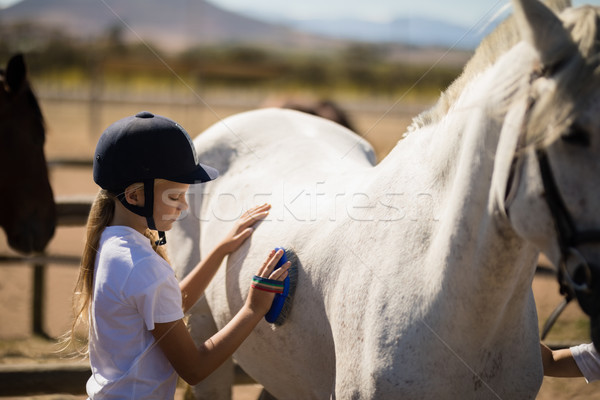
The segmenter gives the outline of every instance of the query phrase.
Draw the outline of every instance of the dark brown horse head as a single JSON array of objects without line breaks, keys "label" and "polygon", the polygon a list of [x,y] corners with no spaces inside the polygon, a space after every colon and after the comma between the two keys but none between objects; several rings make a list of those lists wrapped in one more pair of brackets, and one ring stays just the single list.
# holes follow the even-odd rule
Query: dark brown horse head
[{"label": "dark brown horse head", "polygon": [[0,74],[0,225],[4,228],[11,248],[24,253],[41,252],[53,236],[56,222],[56,212],[53,194],[48,178],[48,174],[44,152],[45,128],[42,114],[38,103],[28,83],[25,63],[22,55],[15,55],[8,62],[7,69]]}]

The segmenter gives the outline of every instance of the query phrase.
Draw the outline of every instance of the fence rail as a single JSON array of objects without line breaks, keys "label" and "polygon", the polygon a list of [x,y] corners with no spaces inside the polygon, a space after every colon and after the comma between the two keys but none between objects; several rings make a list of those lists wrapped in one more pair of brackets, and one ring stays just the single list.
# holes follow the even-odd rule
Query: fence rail
[{"label": "fence rail", "polygon": [[[87,381],[91,375],[90,363],[74,362],[59,362],[61,363],[0,365],[0,386],[2,390],[0,397],[9,396],[27,396],[49,394],[66,394],[77,395],[84,394]],[[234,385],[257,383],[244,372],[239,366],[235,363]]]},{"label": "fence rail", "polygon": [[55,200],[56,204],[57,222],[57,227],[66,226],[83,226],[86,224],[90,209],[95,197],[87,196],[70,196],[68,197],[57,197]]},{"label": "fence rail", "polygon": [[85,393],[85,389],[86,383],[91,374],[89,363],[51,363],[49,364],[30,364],[0,365],[0,386],[2,390],[1,396],[23,396],[47,394],[59,393],[76,395]]}]

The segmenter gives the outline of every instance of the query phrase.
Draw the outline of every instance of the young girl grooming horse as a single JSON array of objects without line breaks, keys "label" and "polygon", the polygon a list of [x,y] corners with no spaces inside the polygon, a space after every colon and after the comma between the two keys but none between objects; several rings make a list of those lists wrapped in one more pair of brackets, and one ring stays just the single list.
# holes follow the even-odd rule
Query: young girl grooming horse
[{"label": "young girl grooming horse", "polygon": [[102,135],[97,146],[94,161],[94,180],[102,188],[91,209],[87,229],[87,240],[75,293],[76,317],[71,335],[79,324],[89,322],[89,352],[92,374],[86,387],[89,398],[173,398],[178,375],[190,384],[195,384],[211,373],[236,350],[270,308],[275,292],[286,277],[289,263],[274,271],[274,267],[282,256],[282,251],[272,251],[259,269],[254,280],[262,283],[252,285],[244,306],[224,328],[199,347],[195,346],[183,320],[184,314],[199,298],[213,277],[225,256],[237,249],[253,232],[253,225],[268,214],[271,205],[256,206],[244,213],[213,251],[179,284],[161,246],[166,242],[164,233],[187,207],[185,195],[190,184],[206,182],[217,178],[217,170],[199,163],[190,138],[182,127],[169,119],[146,112],[114,122]]}]

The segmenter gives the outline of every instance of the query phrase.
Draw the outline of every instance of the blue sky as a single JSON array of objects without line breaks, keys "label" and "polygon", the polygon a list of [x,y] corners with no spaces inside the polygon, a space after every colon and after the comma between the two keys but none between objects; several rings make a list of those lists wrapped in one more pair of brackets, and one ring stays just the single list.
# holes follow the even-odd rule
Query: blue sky
[{"label": "blue sky", "polygon": [[[309,0],[293,1],[271,0],[208,0],[213,3],[230,10],[234,11],[298,19],[305,19],[358,18],[379,21],[388,21],[397,17],[429,17],[455,23],[466,26],[474,25],[482,18],[489,18],[508,4],[509,0],[394,0],[349,0]],[[572,0],[574,5],[589,4],[600,5],[600,0]],[[0,6],[10,5],[21,0],[0,0]]]},{"label": "blue sky", "polygon": [[472,24],[489,11],[493,14],[507,4],[508,0],[415,0],[411,1],[393,0],[356,0],[352,1],[344,0],[308,0],[285,2],[278,0],[253,0],[251,4],[246,0],[211,0],[230,10],[239,10],[250,12],[260,10],[275,15],[298,19],[331,18],[357,18],[385,22],[398,17],[424,16],[466,24]]},{"label": "blue sky", "polygon": [[[306,0],[289,2],[278,0],[208,0],[230,10],[238,11],[264,13],[298,19],[315,18],[358,18],[379,21],[387,21],[399,17],[422,16],[457,23],[463,25],[473,25],[486,15],[492,16],[510,4],[510,0],[368,0]],[[574,5],[589,4],[600,5],[600,0],[572,0]]]}]

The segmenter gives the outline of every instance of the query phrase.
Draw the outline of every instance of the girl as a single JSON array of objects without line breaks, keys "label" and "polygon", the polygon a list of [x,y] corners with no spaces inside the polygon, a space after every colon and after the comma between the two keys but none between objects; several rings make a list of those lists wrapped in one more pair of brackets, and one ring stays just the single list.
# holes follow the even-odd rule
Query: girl
[{"label": "girl", "polygon": [[191,385],[198,383],[232,355],[270,308],[274,294],[268,287],[282,287],[290,262],[273,272],[282,252],[272,251],[259,269],[254,281],[264,281],[267,285],[252,284],[244,306],[224,328],[197,349],[183,321],[184,314],[200,297],[225,257],[239,247],[253,232],[253,225],[267,216],[270,206],[266,204],[250,209],[235,223],[231,231],[209,255],[203,260],[179,283],[166,259],[164,250],[165,232],[188,206],[184,197],[190,184],[210,181],[218,176],[217,171],[199,163],[190,138],[183,128],[169,119],[146,112],[114,122],[102,135],[96,148],[93,172],[95,182],[102,188],[91,209],[87,227],[87,240],[75,293],[76,316],[71,333],[71,341],[78,324],[89,322],[89,354],[92,373],[86,387],[89,398],[116,399],[173,399],[178,375]]}]

